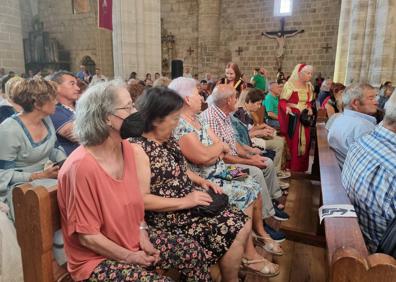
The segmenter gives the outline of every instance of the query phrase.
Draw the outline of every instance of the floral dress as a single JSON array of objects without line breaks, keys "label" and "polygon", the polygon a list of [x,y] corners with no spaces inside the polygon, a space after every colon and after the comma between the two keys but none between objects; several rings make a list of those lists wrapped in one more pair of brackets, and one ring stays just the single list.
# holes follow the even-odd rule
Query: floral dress
[{"label": "floral dress", "polygon": [[[146,221],[150,228],[160,230],[184,237],[192,238],[205,249],[206,259],[210,265],[216,263],[227,251],[233,242],[235,238],[246,222],[248,218],[241,210],[234,206],[229,206],[214,217],[194,217],[189,209],[176,211],[164,212],[156,212],[146,211],[145,216]],[[130,139],[131,141],[142,146],[149,158],[151,170],[151,179],[150,192],[155,195],[167,198],[181,198],[186,196],[194,190],[195,186],[186,174],[187,168],[185,160],[176,142],[173,138],[162,144],[160,144],[142,137]]]},{"label": "floral dress", "polygon": [[[208,179],[222,187],[223,191],[228,195],[230,203],[235,205],[242,210],[245,210],[258,196],[261,191],[260,185],[250,176],[242,180],[232,180],[230,181],[224,180],[218,177],[222,171],[226,170],[227,166],[222,159],[215,164],[208,166],[199,166],[189,162],[188,164],[191,170],[195,172],[204,178]],[[203,119],[198,116],[196,116],[201,125],[200,129],[195,128],[181,117],[177,127],[174,132],[175,139],[178,140],[185,135],[194,132],[197,136],[203,145],[208,146],[214,144],[208,134],[209,126]]]}]

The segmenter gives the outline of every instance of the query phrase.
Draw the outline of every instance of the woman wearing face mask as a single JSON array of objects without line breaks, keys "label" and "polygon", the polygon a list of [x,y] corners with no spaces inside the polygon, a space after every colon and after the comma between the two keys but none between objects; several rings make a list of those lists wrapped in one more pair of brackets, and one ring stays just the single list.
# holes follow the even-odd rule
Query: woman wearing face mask
[{"label": "woman wearing face mask", "polygon": [[218,84],[231,84],[237,92],[237,96],[240,96],[239,95],[244,88],[246,88],[245,82],[243,81],[241,72],[237,64],[232,62],[231,62],[226,65],[225,73],[225,77],[219,80]]},{"label": "woman wearing face mask", "polygon": [[194,242],[183,240],[161,231],[151,232],[145,222],[143,198],[139,188],[141,184],[138,180],[137,172],[145,169],[136,159],[136,146],[121,138],[120,130],[127,118],[133,115],[134,109],[130,95],[121,81],[110,81],[91,86],[78,101],[76,110],[75,131],[81,144],[68,158],[59,173],[58,203],[61,215],[65,249],[68,260],[68,270],[75,281],[128,281],[173,281],[169,278],[158,274],[154,269],[180,268],[186,276],[197,282],[205,273],[201,270],[205,261],[201,256],[193,257],[191,252]]},{"label": "woman wearing face mask", "polygon": [[[205,191],[211,189],[216,194],[222,193],[221,188],[206,180],[187,168],[185,160],[172,134],[178,124],[184,100],[172,90],[164,88],[151,88],[137,102],[137,107],[144,121],[144,131],[141,137],[132,140],[141,146],[141,151],[137,156],[140,163],[150,167],[139,171],[139,178],[145,205],[147,222],[152,230],[163,230],[195,242],[192,246],[191,250],[201,257],[201,262],[207,266],[201,266],[202,271],[207,270],[210,265],[219,262],[222,277],[222,281],[238,281],[238,273],[243,251],[251,226],[251,220],[236,207],[227,205],[220,210],[213,216],[208,216],[192,213],[191,209],[201,205],[206,206],[213,202],[212,197]],[[208,281],[209,277],[203,277],[198,281]]]},{"label": "woman wearing face mask", "polygon": [[[310,81],[312,77],[313,67],[309,65],[301,64],[297,64],[294,69],[291,76],[284,86],[284,87],[280,96],[278,117],[279,119],[281,133],[285,136],[291,153],[291,158],[289,166],[292,171],[304,172],[308,170],[308,166],[310,143],[310,127],[303,125],[300,121],[301,113],[306,109],[309,117],[313,115],[312,107],[313,91],[313,87]],[[295,119],[296,123],[294,127],[290,122]],[[293,128],[291,131],[289,127]]]}]

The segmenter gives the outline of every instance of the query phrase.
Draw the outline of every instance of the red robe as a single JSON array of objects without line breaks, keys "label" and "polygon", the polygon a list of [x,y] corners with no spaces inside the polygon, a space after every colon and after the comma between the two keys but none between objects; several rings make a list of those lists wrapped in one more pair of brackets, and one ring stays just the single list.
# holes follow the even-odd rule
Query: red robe
[{"label": "red robe", "polygon": [[[312,92],[313,94],[311,84],[307,85],[307,89],[293,89],[291,84],[286,83],[280,97],[278,109],[278,117],[280,125],[280,131],[285,136],[291,155],[291,159],[288,165],[291,171],[303,172],[308,171],[310,145],[310,128],[302,125],[299,120],[300,112],[305,108],[311,108]],[[297,124],[292,139],[288,135],[288,131],[289,119],[286,113],[286,107],[288,103],[291,104],[295,104],[298,109],[290,107],[292,111],[297,117]]]}]

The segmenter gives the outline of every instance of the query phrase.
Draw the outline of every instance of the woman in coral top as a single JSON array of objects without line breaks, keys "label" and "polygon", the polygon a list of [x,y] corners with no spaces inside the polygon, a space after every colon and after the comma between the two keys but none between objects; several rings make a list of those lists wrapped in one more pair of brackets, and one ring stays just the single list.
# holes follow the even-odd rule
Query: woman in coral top
[{"label": "woman in coral top", "polygon": [[[280,131],[286,138],[291,155],[291,159],[289,165],[290,171],[303,172],[308,170],[310,139],[310,126],[304,126],[300,121],[300,116],[304,109],[308,109],[308,115],[312,115],[313,86],[310,82],[313,71],[313,66],[302,64],[298,64],[294,69],[291,76],[284,86],[283,90],[280,96],[279,107],[279,115]],[[297,120],[294,132],[290,138],[289,124],[290,114],[294,114]]]},{"label": "woman in coral top", "polygon": [[210,277],[205,268],[206,263],[203,255],[197,252],[193,241],[163,232],[152,232],[144,221],[144,204],[136,171],[142,169],[142,165],[137,161],[136,154],[137,145],[131,144],[120,136],[121,127],[133,116],[134,108],[130,95],[122,82],[111,81],[99,83],[90,87],[78,101],[76,110],[75,131],[81,146],[74,150],[61,168],[58,179],[58,198],[68,269],[74,281],[172,281],[171,279],[159,274],[155,269],[178,269],[184,277],[188,277],[187,281],[208,281]]}]

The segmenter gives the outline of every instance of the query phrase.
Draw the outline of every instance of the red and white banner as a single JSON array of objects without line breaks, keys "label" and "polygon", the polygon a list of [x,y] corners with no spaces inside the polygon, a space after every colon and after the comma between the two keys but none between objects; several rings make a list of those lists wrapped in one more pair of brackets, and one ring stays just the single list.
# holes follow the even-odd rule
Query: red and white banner
[{"label": "red and white banner", "polygon": [[112,24],[112,0],[98,0],[98,24],[99,28],[103,28],[105,29],[112,30],[113,29]]}]

